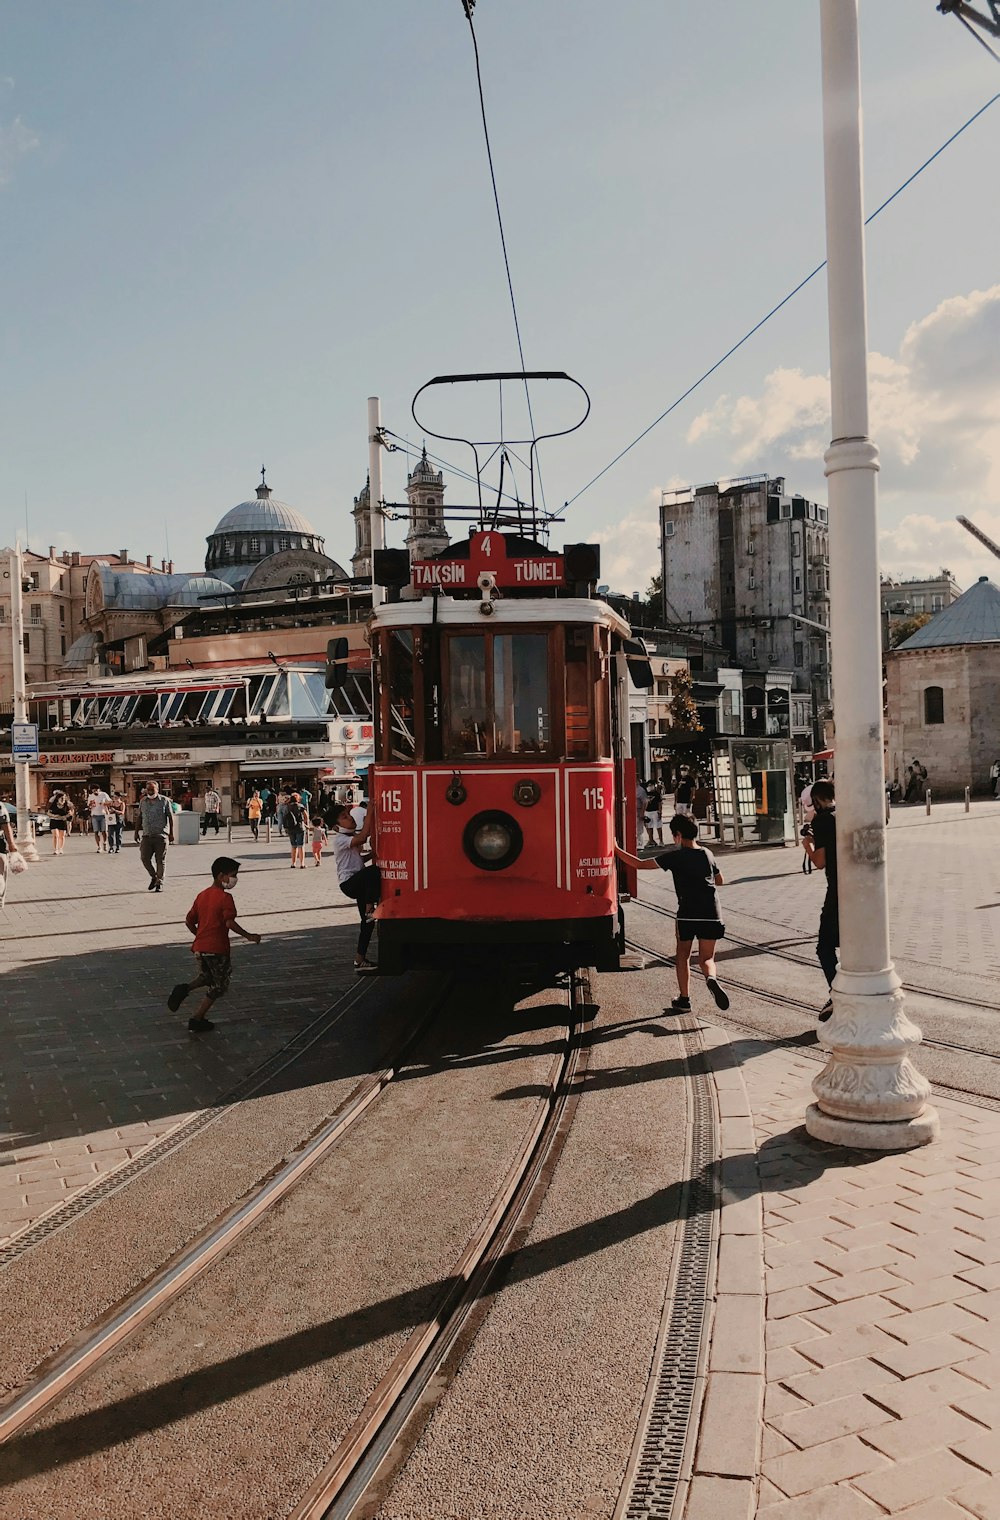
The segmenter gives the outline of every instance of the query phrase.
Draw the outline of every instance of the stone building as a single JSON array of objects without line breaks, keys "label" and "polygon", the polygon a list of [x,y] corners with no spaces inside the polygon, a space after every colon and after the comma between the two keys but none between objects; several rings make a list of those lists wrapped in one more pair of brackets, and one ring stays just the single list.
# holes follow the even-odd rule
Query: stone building
[{"label": "stone building", "polygon": [[759,674],[765,687],[769,671],[791,671],[793,692],[810,700],[815,742],[820,740],[821,719],[831,695],[829,652],[829,559],[827,506],[785,492],[785,478],[762,475],[662,492],[660,512],[662,584],[666,619],[704,632],[728,652],[730,665]]},{"label": "stone building", "polygon": [[985,576],[886,657],[887,770],[904,784],[906,769],[915,757],[927,768],[931,792],[938,797],[961,796],[966,786],[976,794],[988,791],[990,766],[1000,757],[1000,589]]},{"label": "stone building", "polygon": [[273,589],[283,585],[309,585],[319,580],[344,581],[347,573],[324,553],[324,539],[296,509],[273,497],[262,468],[260,485],[256,488],[255,499],[242,502],[226,513],[208,537],[205,572],[236,590],[244,592]]},{"label": "stone building", "polygon": [[411,508],[410,525],[405,541],[412,562],[433,557],[446,551],[449,546],[449,537],[443,516],[445,488],[442,471],[435,471],[429,461],[425,447],[421,458],[407,478],[406,495]]},{"label": "stone building", "polygon": [[891,648],[893,628],[901,622],[925,614],[933,615],[950,605],[963,593],[948,568],[942,568],[935,578],[902,578],[884,575],[880,584],[880,593],[884,648]]}]

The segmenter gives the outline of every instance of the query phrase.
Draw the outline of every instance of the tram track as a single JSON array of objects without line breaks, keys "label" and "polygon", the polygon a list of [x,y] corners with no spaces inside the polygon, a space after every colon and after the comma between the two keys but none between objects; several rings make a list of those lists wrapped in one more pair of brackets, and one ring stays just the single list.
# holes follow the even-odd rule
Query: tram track
[{"label": "tram track", "polygon": [[[76,1337],[33,1377],[29,1385],[0,1405],[0,1448],[14,1438],[187,1289],[313,1169],[364,1114],[398,1074],[404,1059],[433,1021],[449,993],[437,997],[404,1036],[387,1065],[364,1080],[338,1112],[244,1198],[203,1229],[196,1238],[134,1292]],[[237,1094],[167,1137],[153,1156],[135,1158],[125,1174],[106,1179],[120,1189],[161,1158],[168,1146],[173,1150],[236,1102],[252,1096],[302,1055],[331,1028],[324,1018],[324,1028],[279,1066],[269,1061],[266,1073],[251,1085],[243,1083]],[[97,1197],[79,1197],[65,1208],[71,1218],[107,1195],[106,1187]],[[49,1216],[47,1235],[69,1221]],[[341,1016],[359,1001],[366,987],[344,1003]]]},{"label": "tram track", "polygon": [[[727,943],[800,966],[814,968],[816,963],[812,959],[794,954],[782,948],[764,945],[731,933],[727,931],[726,938]],[[947,1003],[996,1012],[996,1002],[962,996],[958,997],[910,982],[903,982],[903,988],[905,992]],[[635,900],[635,905],[642,909],[675,922],[676,914],[668,908],[645,901]],[[972,1049],[968,1047],[956,1046],[955,1049]],[[802,1002],[803,1007],[812,1006]],[[727,981],[732,981],[727,972]],[[733,980],[732,985],[739,985]]]},{"label": "tram track", "polygon": [[[588,1061],[582,1032],[592,1014],[584,999],[585,984],[574,979],[568,994],[566,1023],[528,1126],[503,1179],[454,1266],[431,1284],[403,1295],[404,1299],[436,1289],[429,1313],[422,1314],[334,1447],[332,1454],[290,1512],[301,1520],[352,1515],[417,1406],[424,1410],[430,1385],[443,1392],[441,1366],[474,1320],[491,1277],[530,1222],[572,1117],[575,1083]],[[81,1336],[54,1361],[46,1365],[0,1409],[0,1445],[14,1456],[14,1479],[62,1469],[65,1462],[43,1455],[41,1446],[52,1433],[53,1415],[67,1429],[105,1415],[62,1415],[61,1403],[147,1326],[143,1344],[160,1335],[159,1324],[150,1324],[173,1307],[174,1314],[196,1282],[210,1281],[215,1268],[242,1236],[265,1218],[275,1219],[278,1204],[324,1161],[398,1075],[403,1052],[395,1052],[395,1067],[379,1072],[355,1094],[349,1104],[288,1163],[129,1298]],[[429,1023],[431,1014],[406,1042],[410,1057]],[[29,1447],[28,1467],[19,1470],[18,1447]],[[110,1367],[100,1378],[105,1385],[115,1375]],[[144,1375],[141,1386],[151,1388],[155,1380]],[[31,1430],[46,1415],[45,1430]]]}]

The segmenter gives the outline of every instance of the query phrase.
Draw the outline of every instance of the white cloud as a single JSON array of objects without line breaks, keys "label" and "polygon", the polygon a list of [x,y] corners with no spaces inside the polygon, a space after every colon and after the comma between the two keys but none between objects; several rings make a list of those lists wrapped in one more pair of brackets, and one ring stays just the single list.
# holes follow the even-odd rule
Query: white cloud
[{"label": "white cloud", "polygon": [[[951,297],[907,329],[896,358],[872,352],[869,363],[871,426],[883,460],[879,494],[888,501],[914,493],[947,498],[946,512],[965,510],[971,516],[1000,507],[1000,283],[987,290]],[[733,464],[743,470],[758,469],[779,472],[784,462],[819,461],[830,437],[828,375],[807,375],[797,369],[778,369],[768,375],[759,396],[724,397],[694,420],[688,433],[689,443],[718,436],[729,440]]]},{"label": "white cloud", "polygon": [[685,484],[677,477],[649,491],[643,503],[615,522],[603,526],[588,535],[588,541],[601,544],[601,580],[614,590],[629,594],[636,591],[644,596],[653,576],[660,572],[659,530],[659,508],[661,489],[673,489]]},{"label": "white cloud", "polygon": [[0,185],[8,183],[19,160],[40,146],[40,140],[36,133],[25,125],[19,115],[7,127],[0,127]]},{"label": "white cloud", "polygon": [[[922,576],[939,568],[948,568],[964,591],[981,576],[986,575],[994,582],[1000,583],[1000,561],[952,518],[941,520],[926,513],[906,515],[894,526],[879,533],[879,554],[882,571],[899,576]],[[970,518],[986,535],[1000,545],[1000,512],[979,510]]]}]

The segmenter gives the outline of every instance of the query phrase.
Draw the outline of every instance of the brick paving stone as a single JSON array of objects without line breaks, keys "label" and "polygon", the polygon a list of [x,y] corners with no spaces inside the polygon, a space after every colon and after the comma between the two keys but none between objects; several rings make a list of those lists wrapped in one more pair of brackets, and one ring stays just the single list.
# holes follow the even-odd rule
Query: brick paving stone
[{"label": "brick paving stone", "polygon": [[[868,1500],[847,1484],[839,1484],[832,1486],[827,1486],[811,1494],[789,1499],[780,1499],[767,1509],[769,1520],[871,1520],[882,1513]],[[951,1520],[960,1513],[956,1509]]]},{"label": "brick paving stone", "polygon": [[822,1293],[808,1285],[783,1290],[776,1293],[767,1293],[766,1315],[768,1319],[779,1319],[794,1315],[796,1316],[810,1309],[818,1309],[827,1305],[830,1301]]},{"label": "brick paving stone", "polygon": [[838,1303],[851,1299],[861,1299],[884,1292],[886,1288],[894,1286],[899,1279],[883,1268],[879,1267],[836,1278],[825,1283],[823,1289],[824,1294]]},{"label": "brick paving stone", "polygon": [[[779,1417],[773,1422],[775,1428],[801,1448],[815,1446],[842,1436],[871,1431],[881,1424],[899,1424],[886,1412],[879,1409],[858,1392]],[[956,1414],[955,1419],[964,1429],[963,1434],[968,1433],[969,1422]],[[872,1444],[881,1449],[879,1442],[875,1439]]]},{"label": "brick paving stone", "polygon": [[956,1302],[965,1296],[964,1283],[969,1281],[968,1275],[932,1277],[915,1284],[903,1282],[883,1294],[884,1298],[903,1309],[915,1311],[941,1303]]},{"label": "brick paving stone", "polygon": [[970,1419],[948,1407],[935,1409],[932,1420],[924,1412],[901,1420],[892,1420],[866,1432],[865,1439],[893,1460],[902,1460],[922,1451],[929,1446],[955,1448],[956,1444],[988,1432],[978,1429]]},{"label": "brick paving stone", "polygon": [[727,1372],[710,1372],[698,1435],[696,1471],[703,1474],[754,1479],[757,1471],[757,1445],[763,1387],[759,1377]]},{"label": "brick paving stone", "polygon": [[937,1336],[910,1345],[894,1342],[884,1335],[885,1348],[872,1353],[883,1364],[903,1378],[914,1376],[920,1373],[958,1364],[975,1356],[975,1349],[973,1345],[950,1334]]},{"label": "brick paving stone", "polygon": [[766,1376],[769,1383],[783,1381],[801,1374],[815,1370],[815,1366],[799,1351],[790,1345],[778,1349],[765,1351],[765,1360]]},{"label": "brick paving stone", "polygon": [[[884,1407],[900,1419],[920,1414],[931,1414],[944,1406],[957,1405],[983,1389],[954,1368],[946,1367],[904,1380],[889,1380],[878,1386],[872,1385],[866,1389],[873,1401]],[[971,1366],[971,1362],[962,1362],[963,1370]]]},{"label": "brick paving stone", "polygon": [[[871,1392],[875,1389],[880,1399],[884,1389],[896,1390],[904,1385],[889,1372],[870,1359],[853,1360],[822,1370],[814,1370],[783,1379],[784,1385],[801,1399],[813,1405],[822,1403],[856,1392]],[[968,1392],[968,1385],[960,1385],[961,1391]],[[890,1401],[887,1406],[895,1413]]]},{"label": "brick paving stone", "polygon": [[684,1511],[685,1520],[749,1520],[754,1508],[754,1483],[748,1480],[695,1476],[689,1484],[687,1502]]},{"label": "brick paving stone", "polygon": [[958,1304],[943,1304],[878,1320],[879,1328],[906,1345],[943,1333],[954,1333],[962,1337],[964,1331],[973,1327],[974,1321],[969,1312]]},{"label": "brick paving stone", "polygon": [[893,1470],[885,1457],[852,1434],[808,1449],[769,1460],[763,1464],[764,1475],[790,1498],[851,1478],[860,1487],[858,1480],[866,1473],[874,1477],[879,1469]]},{"label": "brick paving stone", "polygon": [[903,1512],[904,1520],[969,1520],[968,1512],[945,1498],[935,1498],[914,1507],[909,1507]]},{"label": "brick paving stone", "polygon": [[870,1471],[854,1478],[855,1486],[891,1513],[902,1510],[907,1506],[952,1493],[968,1482],[973,1470],[950,1450],[942,1448],[886,1465],[881,1471]]},{"label": "brick paving stone", "polygon": [[979,1317],[991,1320],[1000,1319],[1000,1290],[989,1290],[970,1294],[958,1301],[960,1305]]},{"label": "brick paving stone", "polygon": [[965,1281],[985,1291],[1000,1289],[1000,1262],[984,1266],[972,1267],[957,1274]]},{"label": "brick paving stone", "polygon": [[793,1344],[801,1347],[806,1354],[805,1342],[824,1339],[826,1333],[800,1316],[791,1316],[784,1319],[766,1321],[765,1326],[765,1347],[769,1349],[778,1349],[783,1346]]},{"label": "brick paving stone", "polygon": [[841,1331],[853,1329],[860,1325],[873,1324],[894,1315],[899,1316],[901,1311],[883,1294],[871,1297],[850,1298],[839,1304],[833,1304],[820,1309],[807,1311],[804,1317],[811,1324],[831,1334]]},{"label": "brick paving stone", "polygon": [[959,1411],[990,1429],[1000,1429],[1000,1391],[979,1389],[955,1401],[954,1406]]},{"label": "brick paving stone", "polygon": [[963,1506],[980,1520],[1000,1520],[1000,1481],[996,1478],[989,1478],[975,1481],[955,1490],[953,1496],[957,1502]]},{"label": "brick paving stone", "polygon": [[996,1476],[1000,1471],[1000,1441],[993,1431],[981,1430],[958,1443],[950,1439],[948,1443],[956,1455],[982,1469],[991,1476]]},{"label": "brick paving stone", "polygon": [[770,1268],[767,1273],[767,1284],[769,1295],[775,1295],[788,1288],[817,1285],[837,1274],[814,1260],[804,1259],[786,1266]]},{"label": "brick paving stone", "polygon": [[[891,1365],[891,1358],[911,1349],[903,1347],[874,1325],[862,1323],[852,1327],[835,1332],[818,1341],[812,1343],[807,1351],[804,1342],[802,1348],[806,1354],[821,1367],[828,1368],[838,1364],[871,1357],[877,1359],[886,1365]],[[973,1347],[966,1347],[967,1354],[971,1356],[975,1354]],[[907,1376],[907,1372],[899,1371],[898,1376]]]}]

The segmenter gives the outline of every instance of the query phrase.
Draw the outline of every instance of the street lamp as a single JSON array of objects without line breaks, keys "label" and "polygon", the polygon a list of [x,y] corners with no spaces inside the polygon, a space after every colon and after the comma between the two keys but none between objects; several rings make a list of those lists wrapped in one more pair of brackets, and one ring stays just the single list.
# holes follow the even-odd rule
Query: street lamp
[{"label": "street lamp", "polygon": [[880,606],[877,542],[877,449],[869,436],[866,309],[862,198],[858,0],[821,0],[824,144],[833,440],[824,458],[829,484],[832,658],[836,733],[837,839],[841,964],[832,989],[833,1016],[818,1034],[829,1060],[812,1084],[817,1102],[806,1111],[806,1129],[818,1139],[864,1149],[893,1150],[928,1144],[938,1133],[937,1113],[927,1103],[930,1085],[909,1059],[922,1034],[905,1015],[903,989],[890,955],[886,861]]},{"label": "street lamp", "polygon": [[[12,626],[11,630],[13,682],[13,722],[24,723],[28,718],[24,653],[24,631],[22,593],[29,588],[25,584],[21,549],[19,543],[9,554],[9,570]],[[29,861],[38,861],[37,850],[31,835],[28,796],[28,763],[13,758],[15,777],[15,794],[17,821],[17,850]]]}]

